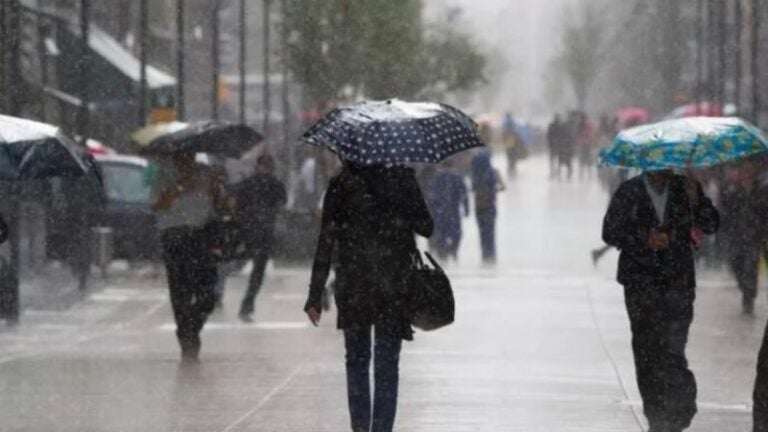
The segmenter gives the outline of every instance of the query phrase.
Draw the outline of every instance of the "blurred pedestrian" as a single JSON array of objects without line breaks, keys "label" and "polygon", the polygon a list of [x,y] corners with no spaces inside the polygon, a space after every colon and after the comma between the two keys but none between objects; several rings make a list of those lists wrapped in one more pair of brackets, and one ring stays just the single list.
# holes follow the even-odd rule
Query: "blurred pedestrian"
[{"label": "blurred pedestrian", "polygon": [[553,120],[549,125],[547,131],[547,141],[550,159],[550,178],[559,178],[560,156],[562,144],[565,139],[565,134],[564,125],[559,114],[556,114]]},{"label": "blurred pedestrian", "polygon": [[84,177],[80,178],[68,179],[65,183],[66,192],[65,213],[68,228],[67,233],[66,260],[75,279],[79,290],[83,292],[87,289],[91,271],[93,239],[93,230],[97,225],[106,198],[102,189],[90,178]]},{"label": "blurred pedestrian", "polygon": [[264,154],[258,158],[255,175],[237,184],[233,189],[235,200],[235,216],[242,230],[246,245],[252,258],[253,267],[249,280],[247,291],[242,301],[239,313],[240,320],[251,323],[255,299],[262,285],[267,264],[273,252],[275,226],[278,214],[287,202],[286,186],[275,175],[275,163],[272,155]]},{"label": "blurred pedestrian", "polygon": [[214,287],[217,281],[217,270],[206,228],[217,210],[226,206],[221,191],[221,186],[210,173],[197,167],[193,153],[179,153],[170,157],[170,165],[162,166],[159,181],[159,191],[153,207],[157,214],[157,222],[160,230],[164,261],[166,266],[171,303],[177,327],[177,335],[183,360],[197,360],[201,346],[200,333],[215,304]]},{"label": "blurred pedestrian", "polygon": [[574,111],[570,113],[564,124],[562,134],[562,139],[559,145],[558,159],[559,163],[558,174],[558,180],[560,177],[560,173],[564,167],[566,171],[566,179],[571,180],[573,173],[573,160],[575,156],[577,139],[579,132],[579,113]]},{"label": "blurred pedestrian", "polygon": [[739,289],[742,293],[742,309],[745,314],[750,315],[754,312],[754,303],[757,293],[759,257],[765,241],[765,213],[766,209],[762,204],[757,181],[757,173],[753,165],[748,162],[743,162],[735,172],[735,176],[721,193],[720,202],[723,219],[723,224],[721,232],[725,250],[731,270],[736,279]]},{"label": "blurred pedestrian", "polygon": [[585,113],[581,112],[578,116],[575,133],[575,145],[578,150],[579,176],[579,180],[591,180],[593,169],[596,163],[596,159],[594,154],[595,138],[596,133],[595,128]]},{"label": "blurred pedestrian", "polygon": [[521,138],[518,132],[515,120],[511,113],[505,113],[502,129],[502,141],[506,151],[508,166],[508,173],[511,179],[517,175],[517,163],[523,158],[527,152],[525,148],[525,143]]},{"label": "blurred pedestrian", "polygon": [[624,286],[625,301],[630,321],[637,380],[651,432],[679,432],[688,427],[696,411],[696,383],[693,373],[689,370],[685,352],[689,328],[692,321],[696,282],[693,255],[693,249],[701,232],[709,234],[716,232],[719,224],[719,215],[709,199],[704,195],[701,185],[691,179],[673,174],[670,170],[644,173],[623,183],[613,197],[603,223],[603,240],[620,250],[618,282]]},{"label": "blurred pedestrian", "polygon": [[497,170],[492,166],[490,150],[482,149],[477,152],[472,162],[472,184],[475,202],[475,212],[479,230],[483,263],[488,264],[496,264],[496,234],[495,230],[497,210],[497,193],[505,189]]},{"label": "blurred pedestrian", "polygon": [[[416,249],[414,234],[428,236],[432,234],[433,223],[412,169],[403,167],[361,167],[346,163],[341,173],[332,178],[324,200],[321,232],[314,261],[308,299],[305,310],[314,326],[318,324],[322,312],[321,299],[334,255],[336,279],[337,328],[343,330],[345,339],[348,398],[352,430],[356,432],[390,432],[393,428],[398,398],[399,358],[402,340],[412,340],[412,333],[407,304],[406,278],[412,265],[412,255]],[[369,375],[373,347],[374,385],[372,404]]]},{"label": "blurred pedestrian", "polygon": [[450,160],[445,162],[433,181],[432,189],[429,195],[435,198],[429,207],[434,220],[434,245],[437,255],[442,259],[450,258],[457,259],[458,249],[460,245],[462,236],[462,218],[469,215],[469,203],[467,190],[463,176],[455,172],[454,164]]}]

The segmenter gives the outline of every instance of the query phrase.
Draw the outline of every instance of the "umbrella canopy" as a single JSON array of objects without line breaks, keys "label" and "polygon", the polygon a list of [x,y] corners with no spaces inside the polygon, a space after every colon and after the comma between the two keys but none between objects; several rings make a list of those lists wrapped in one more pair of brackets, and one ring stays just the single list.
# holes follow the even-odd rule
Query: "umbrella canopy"
[{"label": "umbrella canopy", "polygon": [[29,180],[60,176],[65,177],[72,177],[85,174],[90,170],[92,165],[86,152],[73,141],[62,134],[57,126],[19,118],[0,115],[0,180],[12,181],[19,180]]},{"label": "umbrella canopy", "polygon": [[434,103],[410,103],[395,99],[386,101],[370,101],[336,109],[324,117],[303,135],[303,140],[309,144],[326,148],[336,153],[341,159],[361,165],[400,164],[417,162],[426,163],[436,163],[456,153],[475,147],[483,146],[476,123],[468,116],[457,109],[447,105]]},{"label": "umbrella canopy", "polygon": [[754,126],[739,118],[694,117],[667,121],[636,127],[620,133],[609,147],[602,150],[600,154],[600,163],[604,165],[649,170],[695,167],[707,167],[763,153],[768,152],[768,141],[763,133]]},{"label": "umbrella canopy", "polygon": [[165,155],[180,153],[208,153],[237,158],[250,150],[262,141],[263,136],[248,126],[215,121],[206,121],[204,122],[186,123],[176,122],[156,124],[136,131],[132,136],[133,141],[141,147],[140,152],[144,154]]}]

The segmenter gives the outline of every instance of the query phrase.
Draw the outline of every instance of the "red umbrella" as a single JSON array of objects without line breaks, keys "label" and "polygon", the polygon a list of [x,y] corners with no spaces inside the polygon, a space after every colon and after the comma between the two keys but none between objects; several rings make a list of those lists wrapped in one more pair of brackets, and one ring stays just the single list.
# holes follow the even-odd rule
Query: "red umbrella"
[{"label": "red umbrella", "polygon": [[675,118],[696,117],[700,116],[709,117],[723,117],[723,108],[721,105],[707,101],[698,103],[694,103],[678,107],[672,111],[668,118]]},{"label": "red umbrella", "polygon": [[650,122],[650,113],[644,108],[633,107],[631,108],[625,108],[620,110],[616,112],[616,117],[622,126],[631,125],[638,125]]}]

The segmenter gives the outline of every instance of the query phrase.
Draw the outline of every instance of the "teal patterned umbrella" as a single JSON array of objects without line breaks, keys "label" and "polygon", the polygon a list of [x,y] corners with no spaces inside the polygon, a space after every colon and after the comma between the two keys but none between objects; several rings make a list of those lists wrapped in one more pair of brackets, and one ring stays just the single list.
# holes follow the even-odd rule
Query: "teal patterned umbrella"
[{"label": "teal patterned umbrella", "polygon": [[758,128],[738,118],[692,117],[666,121],[637,127],[621,132],[615,139],[611,145],[600,152],[600,165],[650,170],[656,170],[695,167],[707,167],[729,162],[755,155],[768,152],[768,139]]}]

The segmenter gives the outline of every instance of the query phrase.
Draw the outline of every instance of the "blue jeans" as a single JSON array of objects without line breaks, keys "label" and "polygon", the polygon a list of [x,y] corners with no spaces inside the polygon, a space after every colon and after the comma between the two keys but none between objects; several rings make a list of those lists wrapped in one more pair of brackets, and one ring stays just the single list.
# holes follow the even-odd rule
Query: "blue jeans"
[{"label": "blue jeans", "polygon": [[346,367],[349,405],[352,429],[374,432],[391,432],[393,428],[397,405],[399,377],[399,358],[402,342],[402,338],[386,335],[376,335],[374,347],[374,385],[373,408],[371,404],[371,396],[369,372],[371,360],[372,336],[371,327],[345,329]]}]

